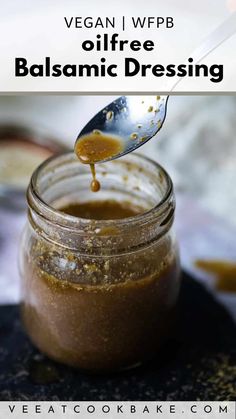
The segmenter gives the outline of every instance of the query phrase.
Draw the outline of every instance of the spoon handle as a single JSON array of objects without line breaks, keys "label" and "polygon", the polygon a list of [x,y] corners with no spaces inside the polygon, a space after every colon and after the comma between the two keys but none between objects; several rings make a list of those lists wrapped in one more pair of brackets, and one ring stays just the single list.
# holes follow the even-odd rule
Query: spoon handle
[{"label": "spoon handle", "polygon": [[[189,56],[193,58],[193,62],[198,63],[225,41],[231,37],[236,31],[236,12],[233,12],[228,18],[203,40],[203,41]],[[173,91],[173,90],[182,79],[176,77],[173,84],[172,82],[169,91]]]}]

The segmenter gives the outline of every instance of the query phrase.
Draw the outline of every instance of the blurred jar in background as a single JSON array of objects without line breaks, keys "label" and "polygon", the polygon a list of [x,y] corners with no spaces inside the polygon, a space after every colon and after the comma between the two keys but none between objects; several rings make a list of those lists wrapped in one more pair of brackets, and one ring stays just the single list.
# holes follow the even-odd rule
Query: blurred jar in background
[{"label": "blurred jar in background", "polygon": [[0,277],[0,284],[2,291],[0,298],[0,304],[19,303],[19,278],[17,266],[18,254],[18,243],[26,217],[26,208],[27,208],[25,196],[28,183],[33,171],[40,163],[53,154],[65,151],[66,147],[61,145],[58,141],[42,130],[32,129],[27,127],[16,125],[0,124],[0,226],[0,264],[1,268]]},{"label": "blurred jar in background", "polygon": [[52,155],[66,150],[67,148],[48,135],[43,134],[42,130],[31,129],[23,126],[5,125],[0,125],[0,205],[5,198],[5,205],[7,200],[15,200],[24,194],[34,169],[43,161]]}]

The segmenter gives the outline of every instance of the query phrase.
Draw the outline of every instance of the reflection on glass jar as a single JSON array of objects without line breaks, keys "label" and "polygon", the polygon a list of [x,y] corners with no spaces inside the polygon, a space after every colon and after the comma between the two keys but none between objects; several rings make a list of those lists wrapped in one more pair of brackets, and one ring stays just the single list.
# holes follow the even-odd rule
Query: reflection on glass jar
[{"label": "reflection on glass jar", "polygon": [[[79,163],[72,152],[48,160],[33,174],[28,191],[29,217],[22,239],[20,264],[22,281],[22,316],[25,327],[34,344],[43,352],[55,360],[90,371],[113,371],[135,366],[153,357],[170,333],[173,324],[180,283],[180,275],[178,251],[171,227],[173,222],[175,205],[172,183],[167,173],[158,165],[152,161],[139,155],[134,154],[106,163],[97,165],[97,175],[103,187],[99,193],[92,193],[89,188],[91,177],[89,167]],[[81,218],[65,213],[59,210],[75,203],[98,205],[107,200],[113,205],[116,201],[124,206],[130,205],[131,214],[128,218],[98,220]],[[111,209],[103,218],[111,218]]]}]

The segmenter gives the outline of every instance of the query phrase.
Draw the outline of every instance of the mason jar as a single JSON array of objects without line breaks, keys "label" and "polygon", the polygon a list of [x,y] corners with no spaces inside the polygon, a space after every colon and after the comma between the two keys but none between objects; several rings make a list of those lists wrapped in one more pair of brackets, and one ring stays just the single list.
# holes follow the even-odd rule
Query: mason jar
[{"label": "mason jar", "polygon": [[[27,192],[28,206],[28,221],[22,236],[20,264],[22,287],[22,317],[25,328],[33,343],[47,356],[57,361],[86,370],[97,372],[115,371],[136,366],[158,355],[159,348],[170,335],[175,318],[180,282],[180,273],[178,249],[172,229],[175,209],[175,202],[172,182],[166,171],[159,165],[146,157],[133,153],[113,161],[96,165],[97,176],[102,186],[98,194],[90,191],[91,174],[88,165],[81,164],[72,152],[46,160],[34,173]],[[99,201],[129,202],[144,209],[141,214],[122,219],[100,220],[80,218],[65,213],[61,209],[72,203]]]}]

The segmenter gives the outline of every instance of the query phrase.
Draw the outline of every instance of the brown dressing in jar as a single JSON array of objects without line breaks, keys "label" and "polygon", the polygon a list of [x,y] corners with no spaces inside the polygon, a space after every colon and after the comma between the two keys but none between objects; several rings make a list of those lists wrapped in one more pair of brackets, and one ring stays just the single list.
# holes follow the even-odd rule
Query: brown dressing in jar
[{"label": "brown dressing in jar", "polygon": [[120,202],[113,200],[106,200],[104,201],[94,201],[82,203],[74,203],[62,208],[61,207],[61,211],[73,216],[87,219],[96,220],[107,220],[122,219],[134,216],[144,212],[144,209],[141,207],[133,205],[128,201],[124,201]]},{"label": "brown dressing in jar", "polygon": [[[180,282],[180,271],[178,251],[175,240],[170,231],[174,208],[169,221],[169,212],[164,225],[160,224],[157,207],[150,209],[146,193],[142,195],[143,199],[135,199],[135,195],[124,188],[123,194],[116,193],[114,175],[117,170],[114,165],[113,177],[115,186],[109,189],[112,199],[78,202],[77,199],[85,198],[85,194],[70,195],[69,186],[67,194],[61,185],[61,198],[63,203],[67,199],[68,204],[63,206],[54,202],[49,202],[59,213],[53,215],[61,217],[58,224],[50,212],[46,215],[44,224],[37,228],[37,234],[32,234],[30,244],[28,239],[24,241],[22,287],[22,315],[25,327],[34,344],[44,353],[54,360],[85,370],[101,372],[122,370],[138,365],[154,357],[165,340],[171,334],[176,315],[176,308]],[[100,184],[96,178],[95,163],[99,162],[122,152],[123,144],[121,139],[109,136],[96,131],[79,139],[75,147],[75,153],[81,162],[90,165],[93,178],[90,187],[93,192],[100,190]],[[162,199],[172,205],[172,188],[170,195],[171,181],[161,168],[154,164],[152,170],[156,171],[157,195],[157,203]],[[33,190],[30,186],[28,194],[29,218],[33,208],[39,204],[38,200],[34,200]],[[167,178],[165,188],[159,190],[160,172]],[[131,171],[133,166],[125,164],[125,169]],[[146,175],[147,180],[153,179],[149,171]],[[132,203],[134,199],[140,206]],[[77,218],[71,219],[66,214]],[[48,235],[51,240],[44,240]],[[140,172],[143,167],[140,161]],[[138,162],[143,159],[136,157]]]},{"label": "brown dressing in jar", "polygon": [[[136,252],[119,255],[99,260],[93,257],[83,258],[62,248],[53,255],[53,249],[42,243],[36,245],[34,260],[28,266],[25,278],[25,295],[22,313],[26,328],[36,346],[50,357],[58,361],[90,371],[111,371],[133,366],[153,357],[163,342],[169,335],[174,322],[176,302],[179,286],[179,260],[168,238],[161,243]],[[92,220],[104,220],[128,218],[143,213],[146,209],[133,205],[130,201],[103,200],[93,202],[75,203],[59,208],[63,213]],[[111,225],[101,236],[107,236],[107,240],[112,240]],[[73,268],[58,269],[60,261]],[[57,263],[55,267],[51,262],[55,256]],[[32,298],[33,294],[37,296],[33,305]]]},{"label": "brown dressing in jar", "polygon": [[96,178],[95,163],[106,159],[114,156],[120,153],[123,149],[122,139],[114,136],[104,134],[98,130],[94,130],[91,134],[86,135],[82,137],[76,142],[75,149],[75,153],[81,162],[85,164],[89,164],[91,169],[92,176],[92,180],[90,186],[92,192],[96,192],[100,190],[100,183]]}]

